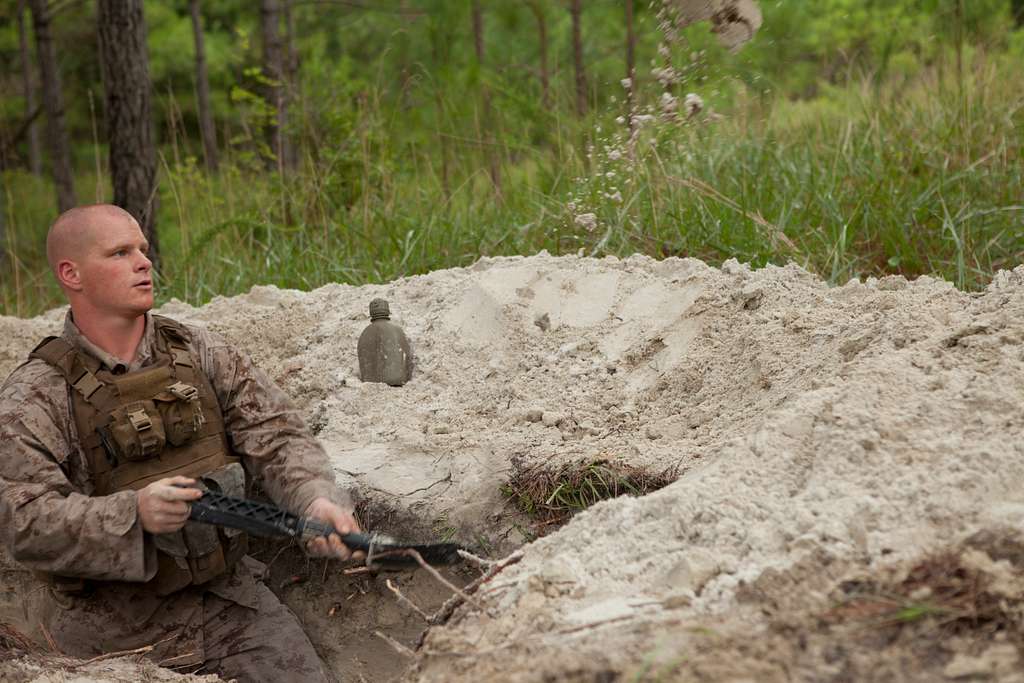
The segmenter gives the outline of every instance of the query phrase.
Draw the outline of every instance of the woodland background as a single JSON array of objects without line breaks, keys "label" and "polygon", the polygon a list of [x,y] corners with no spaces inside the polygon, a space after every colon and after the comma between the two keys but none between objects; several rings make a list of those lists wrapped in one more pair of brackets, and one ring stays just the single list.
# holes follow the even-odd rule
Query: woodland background
[{"label": "woodland background", "polygon": [[1024,0],[767,0],[761,3],[765,23],[752,42],[734,55],[721,47],[704,23],[673,31],[671,3],[624,0],[0,0],[0,314],[30,316],[62,302],[45,264],[44,235],[61,207],[115,199],[138,216],[158,247],[159,298],[199,303],[262,283],[307,289],[329,282],[370,283],[472,262],[480,256],[536,252],[699,257],[713,264],[732,257],[755,264],[796,262],[833,282],[892,273],[940,275],[969,290],[984,286],[996,270],[1024,262],[1024,135]]}]

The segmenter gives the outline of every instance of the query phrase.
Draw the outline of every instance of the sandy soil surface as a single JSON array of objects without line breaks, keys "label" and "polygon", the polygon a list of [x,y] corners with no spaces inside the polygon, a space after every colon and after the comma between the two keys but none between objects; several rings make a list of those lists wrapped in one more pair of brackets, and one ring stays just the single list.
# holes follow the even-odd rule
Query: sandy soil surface
[{"label": "sandy soil surface", "polygon": [[[592,259],[543,255],[496,259],[377,286],[330,285],[308,293],[264,287],[196,309],[173,301],[160,312],[214,329],[245,348],[290,393],[327,447],[340,480],[355,486],[364,498],[368,526],[416,538],[453,537],[492,559],[523,548],[499,573],[473,587],[472,601],[440,616],[422,639],[426,622],[387,591],[384,577],[364,578],[361,587],[327,567],[306,568],[310,586],[274,586],[317,632],[314,640],[334,670],[381,681],[403,673],[410,680],[980,680],[1023,681],[1024,587],[1024,267],[999,273],[985,293],[965,294],[940,280],[893,277],[831,288],[795,265],[754,271],[733,261],[717,270],[693,259]],[[593,459],[680,472],[677,482],[649,496],[605,501],[534,542],[530,524],[500,492],[514,468]],[[383,296],[413,342],[416,362],[413,381],[401,389],[359,382],[354,348],[371,298]],[[0,317],[0,375],[6,375],[43,335],[59,329],[62,311],[27,320]],[[423,573],[402,577],[408,595],[431,615],[451,593]],[[397,655],[375,630],[416,651],[411,658]],[[475,578],[464,569],[457,584]]]}]

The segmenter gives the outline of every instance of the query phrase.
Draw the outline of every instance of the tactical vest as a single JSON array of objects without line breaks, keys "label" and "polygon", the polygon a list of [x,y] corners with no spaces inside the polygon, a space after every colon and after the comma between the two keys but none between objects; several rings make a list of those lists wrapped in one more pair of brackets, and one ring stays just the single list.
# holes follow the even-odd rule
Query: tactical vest
[{"label": "tactical vest", "polygon": [[[117,375],[102,367],[99,361],[58,337],[48,337],[29,355],[53,366],[69,384],[72,410],[82,448],[89,467],[96,497],[129,490],[136,491],[157,480],[178,475],[200,479],[213,489],[238,496],[244,495],[244,472],[238,458],[231,454],[219,405],[213,388],[196,358],[188,329],[171,319],[155,315],[150,317],[155,328],[154,363],[138,371]],[[247,540],[240,532],[189,521],[181,531],[151,536],[158,551],[158,572],[151,582],[158,595],[165,595],[192,584],[202,584],[221,574],[246,552]],[[55,588],[66,591],[79,591],[87,585],[80,579],[51,576]]]}]

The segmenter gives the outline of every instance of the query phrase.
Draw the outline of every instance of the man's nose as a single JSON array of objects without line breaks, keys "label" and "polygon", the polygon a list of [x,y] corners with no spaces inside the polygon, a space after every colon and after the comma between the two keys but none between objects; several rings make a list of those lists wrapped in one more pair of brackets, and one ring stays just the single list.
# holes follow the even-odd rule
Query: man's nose
[{"label": "man's nose", "polygon": [[136,266],[136,269],[142,271],[149,271],[152,267],[152,262],[146,254],[140,252],[140,258]]}]

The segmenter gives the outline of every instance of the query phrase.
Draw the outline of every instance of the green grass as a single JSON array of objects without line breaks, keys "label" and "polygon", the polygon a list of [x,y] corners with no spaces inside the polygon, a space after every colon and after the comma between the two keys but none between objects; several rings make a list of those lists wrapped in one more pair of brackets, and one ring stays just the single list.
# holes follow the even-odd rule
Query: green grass
[{"label": "green grass", "polygon": [[[501,141],[502,193],[493,192],[479,145],[455,140],[447,150],[447,184],[438,139],[400,135],[402,116],[371,111],[373,138],[323,145],[285,180],[262,169],[243,153],[228,153],[223,172],[213,177],[198,169],[184,140],[161,165],[159,232],[161,244],[160,301],[174,297],[196,304],[266,283],[307,290],[329,282],[368,283],[471,263],[481,255],[530,254],[545,248],[555,254],[694,256],[715,264],[732,257],[758,265],[793,261],[837,284],[854,277],[935,274],[971,291],[985,286],[995,271],[1024,261],[1024,179],[1022,175],[1024,73],[993,58],[974,69],[963,85],[940,82],[927,71],[912,84],[829,89],[814,100],[766,102],[738,97],[735,109],[714,123],[653,127],[642,136],[633,161],[617,155],[623,132],[612,111],[581,123],[563,119],[552,122],[547,138],[510,134]],[[4,174],[7,260],[0,263],[0,314],[30,316],[62,302],[46,270],[42,240],[55,211],[50,184],[21,172]],[[79,174],[77,190],[83,203],[110,195],[93,170]],[[594,213],[598,224],[589,231],[573,220],[580,213]],[[585,136],[595,148],[589,159],[576,152]]]},{"label": "green grass", "polygon": [[501,488],[502,493],[514,504],[517,509],[531,519],[535,526],[534,533],[541,535],[566,522],[575,514],[603,500],[625,495],[641,496],[667,486],[678,478],[677,469],[671,468],[658,472],[610,460],[602,460],[572,462],[554,466],[545,463],[529,466],[513,463],[513,469],[508,481]]}]

